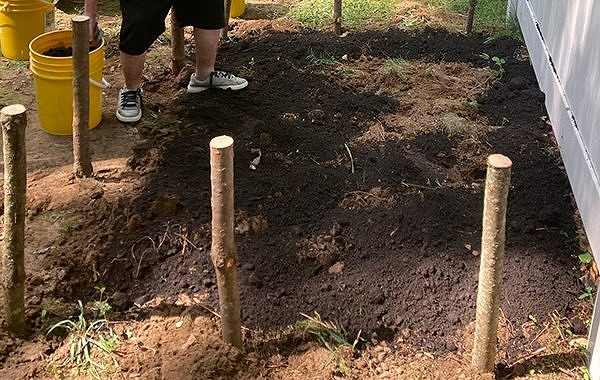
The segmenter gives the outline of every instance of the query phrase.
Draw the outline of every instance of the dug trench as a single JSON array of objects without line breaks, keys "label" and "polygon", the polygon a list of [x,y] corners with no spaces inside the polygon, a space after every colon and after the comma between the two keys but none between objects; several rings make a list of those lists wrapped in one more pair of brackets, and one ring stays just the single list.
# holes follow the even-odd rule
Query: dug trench
[{"label": "dug trench", "polygon": [[[474,320],[486,157],[492,153],[504,153],[514,162],[508,209],[506,254],[501,306],[503,319],[512,327],[507,338],[501,340],[502,360],[509,362],[537,345],[530,339],[542,325],[523,328],[531,314],[543,318],[556,311],[567,318],[575,318],[574,307],[583,285],[579,279],[574,215],[569,186],[551,130],[545,119],[544,96],[538,89],[534,73],[518,41],[502,38],[489,41],[486,36],[469,37],[434,29],[407,31],[392,28],[387,31],[355,32],[344,38],[322,33],[269,30],[238,37],[221,48],[219,62],[223,69],[240,72],[250,80],[249,88],[238,92],[211,91],[187,96],[181,88],[184,81],[170,81],[168,72],[157,73],[145,86],[146,115],[157,114],[157,127],[144,129],[146,138],[128,164],[144,182],[138,196],[124,196],[112,207],[96,211],[79,235],[92,237],[99,248],[86,262],[62,259],[54,263],[65,268],[66,276],[54,295],[73,300],[92,298],[95,286],[103,283],[120,318],[145,318],[158,309],[165,311],[186,297],[218,310],[217,290],[210,258],[210,173],[208,144],[211,138],[225,133],[235,139],[236,240],[243,326],[264,331],[285,326],[315,312],[338,325],[347,337],[408,342],[436,355],[462,349],[461,334]],[[403,57],[410,65],[404,77],[373,69],[390,57]],[[87,249],[83,238],[64,241],[64,250],[80,254]],[[479,55],[483,52],[506,60],[499,74]],[[329,66],[316,59],[325,51],[338,62]],[[473,78],[484,78],[471,88],[462,87]],[[260,153],[261,158],[254,171],[248,166]]]}]

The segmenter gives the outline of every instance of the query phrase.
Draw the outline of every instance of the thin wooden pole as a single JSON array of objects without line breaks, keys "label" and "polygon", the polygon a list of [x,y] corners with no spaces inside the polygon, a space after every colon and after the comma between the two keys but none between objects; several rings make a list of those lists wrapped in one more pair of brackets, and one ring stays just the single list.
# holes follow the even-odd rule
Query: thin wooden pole
[{"label": "thin wooden pole", "polygon": [[89,148],[89,17],[80,15],[72,18],[73,42],[73,140],[74,172],[77,177],[90,177],[93,171]]},{"label": "thin wooden pole", "polygon": [[17,336],[23,336],[26,331],[24,309],[24,283],[25,279],[24,258],[26,183],[26,158],[25,135],[27,123],[26,110],[23,105],[18,104],[5,107],[0,110],[0,122],[2,126],[4,165],[4,242],[0,277],[3,296],[3,305],[4,317],[10,331]]},{"label": "thin wooden pole", "polygon": [[211,203],[212,207],[212,236],[211,257],[216,271],[220,308],[222,319],[222,334],[225,342],[241,349],[242,345],[241,338],[241,318],[239,292],[236,267],[238,261],[234,238],[234,206],[233,139],[227,135],[213,138],[210,142],[211,179],[212,193]]},{"label": "thin wooden pole", "polygon": [[472,359],[472,366],[481,373],[492,372],[495,366],[496,346],[502,275],[504,255],[507,200],[510,183],[512,161],[503,155],[496,154],[488,157],[488,162],[485,192],[483,219],[481,258],[476,313],[476,321]]},{"label": "thin wooden pole", "polygon": [[334,0],[333,15],[334,32],[338,35],[341,35],[342,17],[342,0]]},{"label": "thin wooden pole", "polygon": [[222,29],[221,36],[222,41],[227,41],[228,39],[228,33],[229,23],[231,11],[231,1],[233,0],[225,0],[224,5],[224,18],[225,16],[224,24],[224,28]]},{"label": "thin wooden pole", "polygon": [[471,34],[473,30],[474,16],[477,3],[477,0],[469,0],[468,17],[467,16],[466,32],[467,34]]},{"label": "thin wooden pole", "polygon": [[184,29],[178,21],[173,9],[171,9],[170,23],[171,25],[171,46],[172,58],[171,62],[172,72],[173,76],[177,76],[181,71],[183,69],[185,60],[184,41]]}]

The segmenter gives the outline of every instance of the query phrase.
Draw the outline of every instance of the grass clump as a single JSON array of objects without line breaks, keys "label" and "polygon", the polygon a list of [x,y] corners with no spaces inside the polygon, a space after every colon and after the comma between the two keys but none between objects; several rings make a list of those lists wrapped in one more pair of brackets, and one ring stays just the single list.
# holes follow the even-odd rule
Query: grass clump
[{"label": "grass clump", "polygon": [[300,314],[306,319],[297,323],[296,328],[300,330],[304,334],[308,334],[314,336],[326,348],[329,353],[329,358],[325,366],[333,363],[333,371],[342,375],[346,375],[350,369],[346,359],[352,354],[356,352],[356,346],[360,338],[360,331],[356,340],[351,344],[334,323],[322,319],[318,313],[314,311],[314,316],[310,316],[302,313]]},{"label": "grass clump", "polygon": [[[374,21],[384,20],[390,17],[394,14],[395,4],[395,0],[348,0],[343,2],[342,11],[342,25],[345,27],[356,27],[365,26]],[[292,8],[292,18],[306,28],[315,29],[326,29],[331,27],[333,14],[333,1],[329,0],[302,0]]]},{"label": "grass clump", "polygon": [[390,76],[394,76],[402,80],[406,80],[410,64],[407,60],[397,57],[399,58],[391,58],[385,61],[385,62],[378,71],[382,74]]},{"label": "grass clump", "polygon": [[47,335],[59,329],[66,330],[68,334],[67,339],[69,349],[68,354],[61,363],[52,362],[48,369],[53,376],[62,373],[62,367],[74,367],[80,373],[84,373],[96,379],[100,378],[102,373],[106,371],[106,367],[98,358],[100,353],[110,358],[118,365],[113,355],[118,345],[118,338],[108,323],[107,316],[111,309],[104,295],[104,287],[99,287],[100,296],[98,301],[93,302],[87,311],[81,301],[78,301],[79,314],[75,318],[62,320],[51,326],[47,331]]}]

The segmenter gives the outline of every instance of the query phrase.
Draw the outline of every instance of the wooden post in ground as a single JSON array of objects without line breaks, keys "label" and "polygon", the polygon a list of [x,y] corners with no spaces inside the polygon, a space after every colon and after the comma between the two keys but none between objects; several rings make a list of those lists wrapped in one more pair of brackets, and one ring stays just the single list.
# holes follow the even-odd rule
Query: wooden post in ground
[{"label": "wooden post in ground", "polygon": [[507,199],[509,189],[512,163],[510,159],[502,155],[496,154],[488,156],[488,161],[484,203],[481,258],[476,313],[476,321],[472,359],[472,366],[481,373],[493,372],[495,364],[497,333],[504,254]]},{"label": "wooden post in ground", "polygon": [[334,31],[338,36],[341,35],[342,15],[342,0],[334,0],[333,13],[333,17]]},{"label": "wooden post in ground", "polygon": [[73,44],[73,138],[74,173],[78,177],[90,177],[93,171],[89,148],[89,51],[89,16],[76,16],[72,18]]},{"label": "wooden post in ground", "polygon": [[172,51],[171,64],[172,72],[173,76],[177,76],[181,71],[183,69],[185,60],[184,41],[184,29],[179,23],[175,14],[174,9],[171,9],[170,21],[171,29],[171,53]]},{"label": "wooden post in ground", "polygon": [[471,34],[473,29],[474,17],[476,7],[477,3],[477,0],[469,0],[468,16],[467,17],[466,32],[467,34]]},{"label": "wooden post in ground", "polygon": [[26,158],[25,135],[27,120],[25,107],[21,105],[13,105],[2,108],[0,112],[0,122],[2,127],[4,164],[4,235],[0,277],[1,281],[0,287],[2,291],[4,318],[8,326],[9,331],[18,336],[24,335],[26,331],[24,308],[24,283],[25,279],[24,258],[26,183]]},{"label": "wooden post in ground", "polygon": [[224,22],[224,26],[221,33],[221,40],[223,41],[227,41],[228,39],[228,33],[229,23],[231,11],[231,1],[233,0],[225,0],[224,5],[224,14],[225,19]]},{"label": "wooden post in ground", "polygon": [[216,271],[220,308],[222,320],[222,334],[225,342],[241,349],[242,345],[241,338],[241,318],[239,294],[237,275],[237,254],[234,239],[234,208],[233,139],[227,135],[213,138],[210,142],[211,181],[212,193],[211,201],[212,209],[212,235],[211,258]]}]

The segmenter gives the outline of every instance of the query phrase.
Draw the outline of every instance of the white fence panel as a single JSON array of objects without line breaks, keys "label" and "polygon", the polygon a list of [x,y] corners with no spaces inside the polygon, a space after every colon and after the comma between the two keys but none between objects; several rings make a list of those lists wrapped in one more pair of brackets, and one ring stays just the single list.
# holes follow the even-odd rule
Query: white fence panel
[{"label": "white fence panel", "polygon": [[[509,12],[518,17],[540,87],[546,96],[546,105],[549,115],[585,229],[594,253],[596,261],[600,261],[600,184],[597,170],[600,166],[600,54],[600,1],[590,0],[509,0]],[[594,380],[600,380],[600,343],[598,335],[600,323],[600,303],[597,299],[589,340],[589,349],[591,353],[590,372]]]}]

